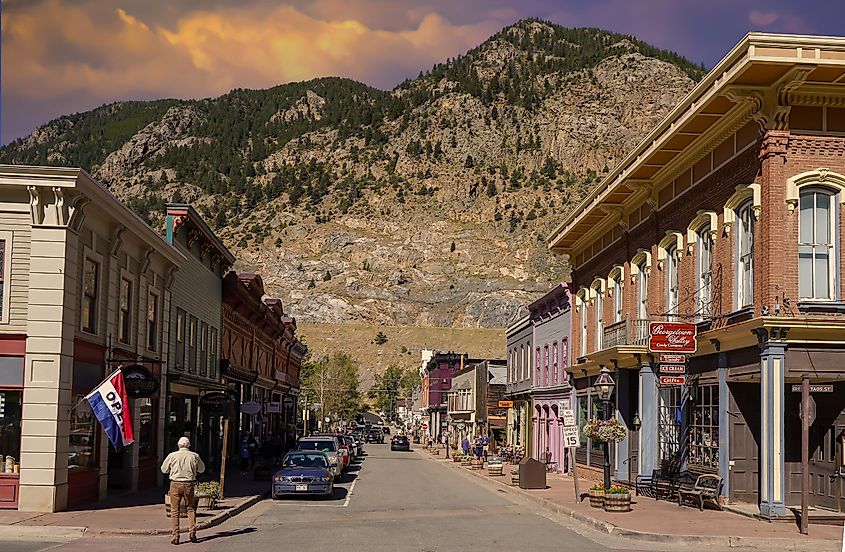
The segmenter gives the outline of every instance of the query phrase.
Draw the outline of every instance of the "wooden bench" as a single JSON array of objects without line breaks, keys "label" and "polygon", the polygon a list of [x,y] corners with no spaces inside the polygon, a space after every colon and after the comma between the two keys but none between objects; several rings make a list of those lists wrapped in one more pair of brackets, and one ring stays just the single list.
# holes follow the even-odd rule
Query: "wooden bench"
[{"label": "wooden bench", "polygon": [[718,500],[723,483],[722,477],[714,474],[701,474],[696,477],[694,482],[688,481],[682,481],[677,489],[678,505],[682,506],[685,500],[697,499],[700,511],[704,510],[704,502],[708,500],[713,502],[719,510],[723,510]]},{"label": "wooden bench", "polygon": [[680,475],[680,471],[681,463],[679,459],[662,461],[660,470],[653,470],[652,476],[642,475],[637,476],[635,482],[635,495],[649,496],[658,499],[662,497],[667,497],[674,498],[675,493]]}]

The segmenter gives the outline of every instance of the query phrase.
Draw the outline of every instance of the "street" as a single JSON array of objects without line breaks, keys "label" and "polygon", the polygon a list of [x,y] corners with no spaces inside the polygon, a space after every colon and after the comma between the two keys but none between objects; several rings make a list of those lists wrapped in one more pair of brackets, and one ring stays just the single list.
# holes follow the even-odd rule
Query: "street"
[{"label": "street", "polygon": [[[534,506],[513,502],[511,496],[484,487],[468,476],[423,456],[422,452],[390,452],[388,444],[368,444],[364,450],[368,453],[345,474],[332,499],[302,499],[266,500],[220,526],[199,533],[200,544],[183,543],[180,549],[217,552],[268,551],[280,550],[315,551],[330,550],[420,552],[476,550],[482,547],[499,550],[574,550],[587,552],[607,550],[662,550],[661,545],[642,543],[634,544],[594,533],[578,525],[573,527]],[[90,536],[68,543],[17,541],[0,541],[3,552],[39,552],[43,550],[62,552],[89,551],[91,546],[126,552],[153,552],[173,549],[166,536]]]}]

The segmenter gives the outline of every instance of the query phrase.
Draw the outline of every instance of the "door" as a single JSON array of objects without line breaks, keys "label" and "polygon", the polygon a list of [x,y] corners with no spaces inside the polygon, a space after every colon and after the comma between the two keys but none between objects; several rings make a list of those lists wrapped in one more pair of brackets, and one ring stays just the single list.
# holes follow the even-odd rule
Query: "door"
[{"label": "door", "polygon": [[844,401],[842,397],[843,387],[836,383],[834,393],[821,393],[813,394],[817,413],[815,421],[810,428],[809,501],[810,505],[835,510],[842,510],[841,480],[836,475],[843,463],[842,456],[841,436],[845,430],[845,414],[842,410]]},{"label": "door", "polygon": [[759,472],[758,445],[760,422],[760,386],[755,383],[730,383],[729,388],[729,408],[725,415],[729,421],[730,471],[730,502],[738,502],[759,503]]},{"label": "door", "polygon": [[639,441],[639,434],[638,430],[632,430],[629,432],[628,443],[629,450],[628,467],[628,481],[632,482],[636,481],[636,478],[639,473],[638,449]]}]

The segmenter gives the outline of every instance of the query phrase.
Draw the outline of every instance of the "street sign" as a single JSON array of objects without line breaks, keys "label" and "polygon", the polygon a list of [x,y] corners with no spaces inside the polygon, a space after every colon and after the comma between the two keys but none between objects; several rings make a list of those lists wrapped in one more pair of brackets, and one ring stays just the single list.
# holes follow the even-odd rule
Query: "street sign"
[{"label": "street sign", "polygon": [[697,328],[694,324],[662,322],[653,322],[649,324],[649,337],[648,350],[652,353],[687,353],[692,354],[696,352],[697,342],[696,338],[697,332]]},{"label": "street sign", "polygon": [[514,402],[511,400],[499,400],[498,403],[498,407],[503,408],[511,408],[514,406]]},{"label": "street sign", "polygon": [[659,354],[659,364],[684,364],[687,359],[686,355],[680,354]]},{"label": "street sign", "polygon": [[659,386],[680,386],[685,384],[685,375],[672,376],[661,375],[659,378]]},{"label": "street sign", "polygon": [[[812,425],[816,418],[816,403],[812,396],[810,396],[808,406],[808,426]],[[799,418],[803,420],[803,405],[799,403]]]},{"label": "street sign", "polygon": [[[833,384],[818,384],[812,385],[812,383],[809,387],[810,393],[831,393],[835,390]],[[793,384],[791,388],[792,392],[801,392],[803,387],[799,384]]]},{"label": "street sign", "polygon": [[576,448],[580,446],[580,440],[579,431],[577,427],[571,426],[564,426],[563,431],[564,443],[565,447],[576,447]]},{"label": "street sign", "polygon": [[564,427],[577,427],[576,418],[573,410],[569,409],[564,409],[562,412],[563,423]]},{"label": "street sign", "polygon": [[662,374],[686,374],[686,366],[683,364],[659,364],[659,372]]}]

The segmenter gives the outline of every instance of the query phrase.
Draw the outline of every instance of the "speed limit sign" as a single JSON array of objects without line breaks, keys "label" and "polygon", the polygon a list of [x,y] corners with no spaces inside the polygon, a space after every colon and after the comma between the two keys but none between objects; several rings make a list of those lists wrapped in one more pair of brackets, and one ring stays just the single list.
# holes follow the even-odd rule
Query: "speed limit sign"
[{"label": "speed limit sign", "polygon": [[577,427],[567,426],[563,426],[564,447],[580,447],[580,439],[579,432]]}]

